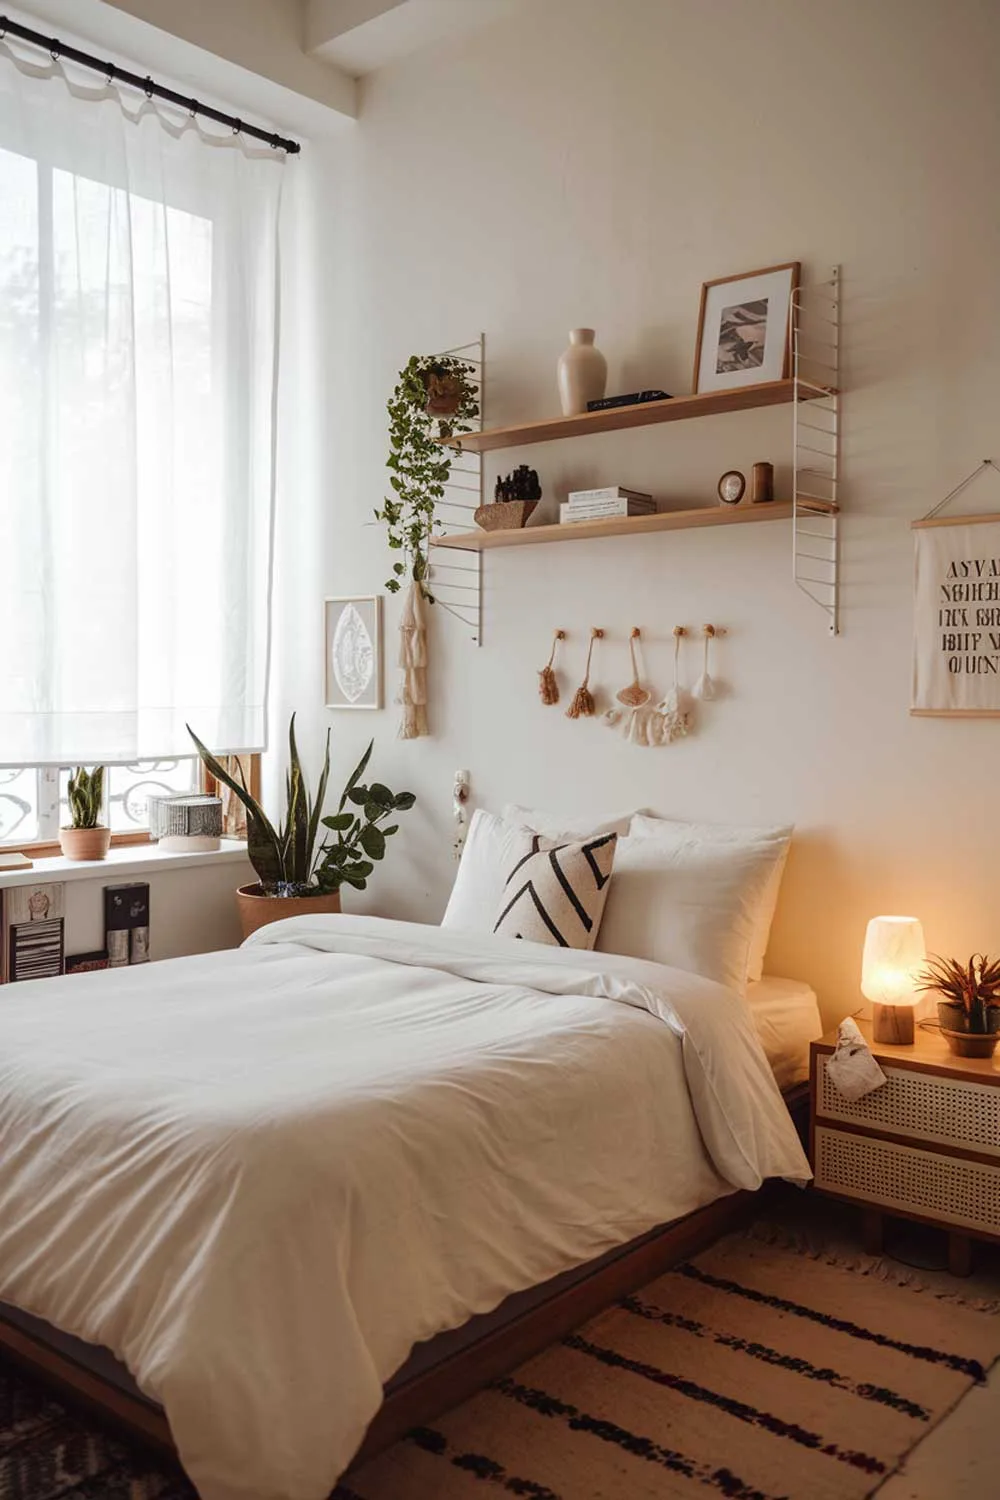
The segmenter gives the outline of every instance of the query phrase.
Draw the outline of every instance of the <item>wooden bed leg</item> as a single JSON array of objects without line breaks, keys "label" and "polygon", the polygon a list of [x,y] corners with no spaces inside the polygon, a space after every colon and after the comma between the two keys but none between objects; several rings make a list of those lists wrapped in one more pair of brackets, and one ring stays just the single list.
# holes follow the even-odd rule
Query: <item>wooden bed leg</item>
[{"label": "wooden bed leg", "polygon": [[865,1208],[862,1214],[862,1240],[864,1249],[867,1254],[875,1256],[882,1254],[884,1246],[884,1216],[881,1210],[870,1208]]}]

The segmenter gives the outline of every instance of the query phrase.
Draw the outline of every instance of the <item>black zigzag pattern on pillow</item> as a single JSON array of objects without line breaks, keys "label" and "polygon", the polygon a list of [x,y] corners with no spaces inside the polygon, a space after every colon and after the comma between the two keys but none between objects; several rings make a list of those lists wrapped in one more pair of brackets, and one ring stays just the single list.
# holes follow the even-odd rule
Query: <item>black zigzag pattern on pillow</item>
[{"label": "black zigzag pattern on pillow", "polygon": [[[542,869],[531,870],[503,908],[494,926],[497,933],[510,914],[522,900],[530,903],[538,917],[558,945],[566,947],[575,947],[558,924],[561,919],[565,924],[565,916],[560,917],[553,911],[555,889],[542,877],[551,874],[570,909],[576,916],[585,932],[590,935],[594,927],[594,919],[589,909],[593,893],[602,891],[611,876],[602,872],[595,856],[598,851],[616,843],[616,834],[606,834],[584,843],[562,844],[543,850],[540,835],[534,834],[531,838],[529,851],[515,864],[504,885],[508,890],[525,866],[543,856]],[[575,864],[579,854],[586,860],[587,870],[582,888],[578,868],[576,888],[564,869],[560,857],[570,850]]]}]

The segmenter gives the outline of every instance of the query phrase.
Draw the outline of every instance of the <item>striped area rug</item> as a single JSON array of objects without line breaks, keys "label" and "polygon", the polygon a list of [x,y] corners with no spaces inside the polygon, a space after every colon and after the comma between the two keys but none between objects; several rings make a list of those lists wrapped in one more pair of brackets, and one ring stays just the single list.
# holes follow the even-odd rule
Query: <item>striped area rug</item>
[{"label": "striped area rug", "polygon": [[543,1500],[688,1500],[715,1495],[732,1500],[858,1500],[869,1495],[1000,1356],[998,1304],[969,1305],[952,1293],[889,1280],[880,1262],[854,1267],[749,1235],[733,1236],[657,1280],[431,1426],[420,1429],[337,1487],[334,1500],[479,1500],[493,1493]]}]

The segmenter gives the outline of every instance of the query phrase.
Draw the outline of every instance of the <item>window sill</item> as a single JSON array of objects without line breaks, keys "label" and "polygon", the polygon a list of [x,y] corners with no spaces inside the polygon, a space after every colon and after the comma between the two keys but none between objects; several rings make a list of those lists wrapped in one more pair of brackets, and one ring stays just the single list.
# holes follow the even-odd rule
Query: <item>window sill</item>
[{"label": "window sill", "polygon": [[83,879],[161,873],[215,863],[246,863],[248,846],[242,841],[224,840],[220,850],[183,853],[162,851],[157,844],[112,847],[105,859],[97,861],[71,861],[62,856],[36,860],[31,868],[0,871],[0,890],[47,881],[71,881]]}]

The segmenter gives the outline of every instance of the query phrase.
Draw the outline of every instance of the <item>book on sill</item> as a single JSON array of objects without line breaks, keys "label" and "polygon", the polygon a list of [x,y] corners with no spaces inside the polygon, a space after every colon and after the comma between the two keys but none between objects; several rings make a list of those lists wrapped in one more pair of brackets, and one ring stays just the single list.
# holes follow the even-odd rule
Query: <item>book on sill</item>
[{"label": "book on sill", "polygon": [[578,506],[572,507],[565,503],[560,505],[560,524],[571,524],[600,519],[637,517],[655,514],[658,510],[655,502],[646,503],[626,500],[620,501],[598,502],[591,506],[583,507]]},{"label": "book on sill", "polygon": [[653,503],[653,496],[648,492],[643,492],[619,485],[613,485],[599,488],[568,492],[566,503],[572,506],[584,504],[588,505],[594,502],[629,500]]}]

